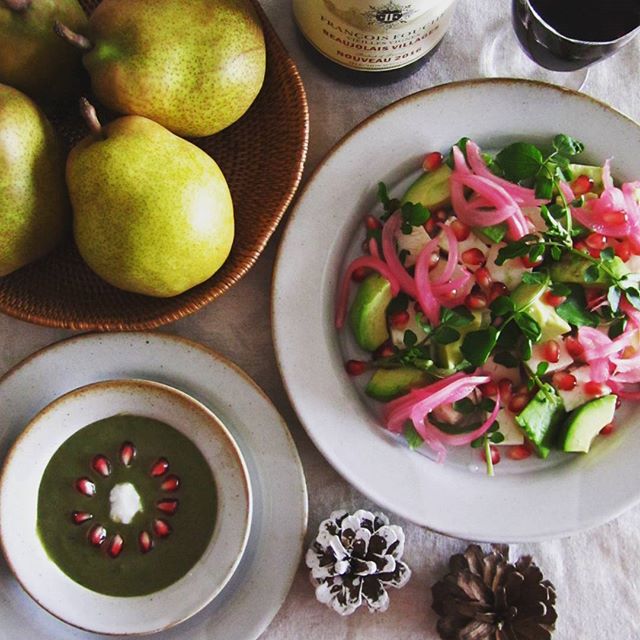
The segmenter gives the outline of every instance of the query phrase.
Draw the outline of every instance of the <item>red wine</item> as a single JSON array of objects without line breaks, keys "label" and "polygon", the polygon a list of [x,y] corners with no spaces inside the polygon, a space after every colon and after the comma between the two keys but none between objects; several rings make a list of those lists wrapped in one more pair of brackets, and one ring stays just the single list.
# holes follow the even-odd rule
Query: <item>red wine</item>
[{"label": "red wine", "polygon": [[583,41],[596,42],[605,42],[615,40],[625,35],[640,25],[640,0],[530,0],[530,5],[547,24],[566,37]]}]

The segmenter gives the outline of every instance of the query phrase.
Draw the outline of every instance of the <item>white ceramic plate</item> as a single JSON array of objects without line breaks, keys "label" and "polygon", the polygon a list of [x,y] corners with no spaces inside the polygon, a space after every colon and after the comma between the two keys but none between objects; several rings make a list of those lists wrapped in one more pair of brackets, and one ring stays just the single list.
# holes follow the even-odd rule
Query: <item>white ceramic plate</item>
[{"label": "white ceramic plate", "polygon": [[[4,459],[8,448],[29,421],[45,406],[68,391],[93,382],[116,379],[137,378],[160,382],[185,392],[213,411],[228,429],[242,452],[250,476],[254,509],[248,543],[241,561],[227,585],[206,608],[179,626],[154,636],[161,640],[253,640],[263,632],[284,601],[300,560],[307,518],[307,496],[303,472],[295,446],[280,415],[262,391],[237,367],[202,345],[178,337],[157,333],[121,333],[78,336],[43,349],[16,366],[0,380],[0,460]],[[44,611],[25,594],[4,561],[0,560],[0,639],[45,638],[49,640],[88,640],[99,637],[66,625]]]},{"label": "white ceramic plate", "polygon": [[333,322],[337,286],[348,255],[353,255],[362,241],[362,218],[376,207],[376,185],[382,179],[398,194],[415,174],[425,153],[434,150],[445,151],[462,136],[470,136],[485,148],[498,148],[516,140],[546,142],[557,133],[571,134],[586,143],[586,157],[601,161],[614,155],[613,173],[623,181],[640,178],[640,127],[622,114],[584,95],[543,84],[521,80],[491,79],[454,83],[417,93],[387,107],[359,125],[330,152],[303,190],[280,245],[273,286],[272,306],[274,339],[279,364],[291,401],[315,445],[345,478],[374,501],[416,523],[453,536],[484,541],[507,542],[534,540],[570,534],[608,521],[640,500],[640,436],[633,431],[628,407],[616,414],[620,428],[613,438],[602,439],[588,456],[557,455],[547,462],[501,463],[492,479],[483,474],[478,463],[470,465],[454,455],[444,466],[414,454],[381,427],[379,413],[366,403],[344,369],[344,360],[351,356],[349,340],[337,335]]},{"label": "white ceramic plate", "polygon": [[[226,428],[205,406],[172,387],[144,380],[113,380],[84,386],[64,395],[45,407],[27,426],[10,451],[0,482],[0,543],[15,575],[33,599],[50,612],[69,624],[98,633],[118,634],[146,634],[166,629],[194,615],[211,601],[228,581],[239,563],[247,542],[251,521],[251,494],[248,473],[240,452]],[[210,541],[198,562],[184,577],[168,587],[149,595],[133,597],[112,597],[89,590],[71,579],[49,558],[37,532],[38,495],[42,476],[51,458],[62,444],[80,429],[99,420],[121,414],[132,414],[166,422],[186,436],[196,445],[211,469],[216,485],[217,519]],[[115,523],[103,522],[94,524],[103,524],[110,534]],[[125,546],[138,544],[135,540],[125,540]],[[91,499],[109,499],[98,495]]]}]

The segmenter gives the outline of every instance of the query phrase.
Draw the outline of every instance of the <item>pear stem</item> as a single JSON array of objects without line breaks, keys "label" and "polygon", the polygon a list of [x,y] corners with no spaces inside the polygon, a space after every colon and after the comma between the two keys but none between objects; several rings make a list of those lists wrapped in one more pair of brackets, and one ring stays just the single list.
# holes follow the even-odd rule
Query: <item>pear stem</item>
[{"label": "pear stem", "polygon": [[[55,19],[53,29],[56,34],[70,44],[82,50],[87,51],[92,50],[93,45],[89,39],[82,35],[73,31],[59,21]],[[19,0],[10,0],[13,1],[21,1]]]},{"label": "pear stem", "polygon": [[101,124],[97,116],[94,106],[83,96],[80,100],[80,110],[81,114],[89,128],[92,134],[105,138],[106,138]]},{"label": "pear stem", "polygon": [[12,11],[17,12],[22,12],[28,9],[32,3],[32,0],[3,0],[5,5]]}]

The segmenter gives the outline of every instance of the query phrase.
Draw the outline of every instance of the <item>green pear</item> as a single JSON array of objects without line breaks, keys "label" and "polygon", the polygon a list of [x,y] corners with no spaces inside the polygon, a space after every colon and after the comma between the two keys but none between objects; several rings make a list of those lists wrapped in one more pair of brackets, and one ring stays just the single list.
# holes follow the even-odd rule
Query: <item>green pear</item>
[{"label": "green pear", "polygon": [[35,98],[62,97],[73,90],[83,72],[80,53],[59,38],[53,31],[55,19],[61,20],[71,28],[83,32],[87,27],[87,19],[77,0],[0,0],[0,81],[17,88]]},{"label": "green pear", "polygon": [[64,178],[64,157],[50,123],[31,99],[16,89],[0,84],[0,276],[5,275],[45,255],[55,247],[65,234],[70,216],[69,205]]},{"label": "green pear", "polygon": [[64,25],[58,24],[56,28],[61,36],[87,51],[82,60],[90,75],[94,93],[103,104],[120,113],[140,115],[156,121],[179,135],[195,137],[210,135],[230,125],[244,114],[256,98],[264,80],[266,58],[264,38],[259,18],[248,0],[103,0],[91,16],[87,38],[79,37]]},{"label": "green pear", "polygon": [[90,104],[84,100],[83,113],[93,132],[72,149],[67,161],[66,175],[74,214],[73,229],[77,247],[89,267],[110,284],[128,291],[159,297],[174,296],[206,280],[220,268],[230,252],[234,234],[233,206],[227,182],[215,161],[198,147],[172,133],[155,122],[141,116],[125,116],[101,127]]}]

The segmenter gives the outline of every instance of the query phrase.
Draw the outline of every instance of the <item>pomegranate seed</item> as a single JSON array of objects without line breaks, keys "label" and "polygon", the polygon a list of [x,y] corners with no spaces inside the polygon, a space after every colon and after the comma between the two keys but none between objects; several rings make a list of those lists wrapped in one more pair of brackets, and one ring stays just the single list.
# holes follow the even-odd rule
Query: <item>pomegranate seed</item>
[{"label": "pomegranate seed", "polygon": [[107,457],[101,454],[97,454],[93,459],[91,465],[94,471],[100,475],[104,477],[108,477],[111,473],[112,469],[111,464]]},{"label": "pomegranate seed", "polygon": [[443,209],[439,209],[439,210],[435,212],[434,216],[436,220],[440,222],[444,222],[447,220],[448,216],[447,212]]},{"label": "pomegranate seed", "polygon": [[154,542],[152,537],[150,533],[146,531],[143,531],[139,534],[138,541],[141,553],[147,553],[152,550],[154,546]]},{"label": "pomegranate seed", "polygon": [[603,394],[603,388],[601,384],[597,382],[593,381],[589,381],[584,384],[584,390],[588,395],[599,396]]},{"label": "pomegranate seed", "polygon": [[163,499],[156,502],[156,507],[162,512],[169,515],[173,515],[177,510],[179,503],[178,499]]},{"label": "pomegranate seed", "polygon": [[502,403],[505,407],[509,402],[511,398],[513,386],[512,381],[506,378],[504,378],[499,381],[498,386]]},{"label": "pomegranate seed", "polygon": [[365,225],[367,229],[374,231],[381,228],[382,226],[381,222],[375,217],[371,215],[367,215],[365,218]]},{"label": "pomegranate seed", "polygon": [[622,399],[618,396],[616,399],[615,408],[618,409],[619,409],[622,404]]},{"label": "pomegranate seed", "polygon": [[469,237],[471,231],[470,227],[459,220],[455,218],[450,225],[453,232],[457,240],[461,242],[465,240]]},{"label": "pomegranate seed", "polygon": [[594,181],[590,178],[583,174],[574,179],[571,184],[571,188],[575,196],[580,196],[592,191],[594,186]]},{"label": "pomegranate seed", "polygon": [[153,477],[159,477],[163,475],[168,471],[169,467],[169,462],[165,457],[161,457],[153,464],[150,471],[150,475]]},{"label": "pomegranate seed", "polygon": [[606,436],[611,434],[614,430],[615,426],[613,422],[611,422],[603,427],[600,431],[600,434]]},{"label": "pomegranate seed", "polygon": [[605,224],[610,225],[622,225],[626,224],[628,220],[626,214],[622,211],[613,211],[611,212],[606,212],[602,214],[602,220]]},{"label": "pomegranate seed", "polygon": [[509,290],[505,284],[501,282],[494,282],[491,286],[489,297],[489,303],[493,302],[497,298],[501,296],[509,296]]},{"label": "pomegranate seed", "polygon": [[[491,462],[495,465],[499,463],[501,458],[499,450],[495,446],[491,445],[490,447],[491,457]],[[481,455],[482,455],[482,459],[486,462],[486,454],[483,448]]]},{"label": "pomegranate seed", "polygon": [[116,534],[110,541],[107,550],[108,553],[111,558],[117,558],[120,554],[124,545],[124,540],[120,534]]},{"label": "pomegranate seed", "polygon": [[106,530],[103,526],[98,524],[91,528],[88,533],[88,537],[90,544],[97,547],[101,546],[104,542],[107,536]]},{"label": "pomegranate seed", "polygon": [[527,256],[522,256],[520,259],[522,265],[526,268],[533,268],[540,265],[544,259],[541,257],[535,261],[529,260],[531,259]]},{"label": "pomegranate seed", "polygon": [[393,328],[400,329],[406,326],[410,319],[410,314],[406,311],[399,311],[390,315],[389,319],[390,323]]},{"label": "pomegranate seed", "polygon": [[516,445],[511,448],[508,453],[509,457],[513,460],[522,460],[527,458],[531,456],[531,452],[526,446],[522,445]]},{"label": "pomegranate seed", "polygon": [[382,345],[375,350],[373,354],[374,359],[386,358],[394,355],[395,351],[393,345],[388,341]]},{"label": "pomegranate seed", "polygon": [[76,480],[75,484],[75,488],[81,493],[86,496],[93,497],[96,493],[96,487],[94,483],[90,479],[83,477]]},{"label": "pomegranate seed", "polygon": [[167,521],[158,518],[153,520],[153,527],[154,533],[160,537],[168,537],[172,531],[171,527]]},{"label": "pomegranate seed", "polygon": [[121,445],[120,451],[120,457],[122,464],[127,467],[131,465],[136,456],[136,449],[134,445],[130,442],[126,442]]},{"label": "pomegranate seed", "polygon": [[632,252],[631,247],[631,243],[627,239],[623,239],[615,245],[614,250],[616,255],[624,262],[628,261],[630,259]]},{"label": "pomegranate seed", "polygon": [[585,242],[586,246],[590,249],[597,250],[601,250],[605,248],[607,244],[607,240],[605,236],[597,233],[592,233],[586,237]]},{"label": "pomegranate seed", "polygon": [[431,218],[423,225],[425,229],[430,236],[433,236],[436,229],[437,221],[433,218]]},{"label": "pomegranate seed", "polygon": [[586,244],[582,241],[579,241],[574,244],[574,249],[575,249],[584,253],[589,253],[589,250]]},{"label": "pomegranate seed", "polygon": [[345,367],[348,374],[352,376],[358,376],[364,373],[367,369],[367,363],[362,361],[354,360],[350,360],[346,362]]},{"label": "pomegranate seed", "polygon": [[474,310],[481,310],[486,308],[488,304],[487,296],[480,292],[469,294],[465,299],[465,304],[469,309]]},{"label": "pomegranate seed", "polygon": [[443,155],[439,152],[435,151],[429,153],[424,157],[422,166],[425,172],[433,171],[437,169],[442,165],[443,161]]},{"label": "pomegranate seed", "polygon": [[487,396],[494,397],[498,394],[498,385],[495,381],[491,381],[480,386],[480,390],[483,396]]},{"label": "pomegranate seed", "polygon": [[176,475],[172,474],[172,475],[167,476],[160,486],[161,490],[169,492],[175,491],[179,488],[180,484],[180,478]]},{"label": "pomegranate seed", "polygon": [[552,376],[552,382],[555,387],[560,390],[566,391],[570,391],[576,387],[577,383],[575,376],[569,373],[565,372],[555,372]]},{"label": "pomegranate seed", "polygon": [[358,282],[362,282],[372,271],[367,267],[357,267],[352,273],[351,277],[353,281]]},{"label": "pomegranate seed", "polygon": [[485,255],[477,248],[472,248],[467,250],[462,253],[461,258],[462,262],[470,266],[478,266],[482,265],[485,261]]},{"label": "pomegranate seed", "polygon": [[572,358],[576,359],[581,357],[584,353],[584,348],[577,338],[572,336],[567,336],[564,340],[564,344],[567,351]]},{"label": "pomegranate seed", "polygon": [[542,354],[545,360],[551,363],[557,363],[559,360],[559,346],[557,341],[553,340],[549,340],[542,345]]},{"label": "pomegranate seed", "polygon": [[639,240],[632,236],[628,239],[633,254],[638,255],[640,255],[640,240]]},{"label": "pomegranate seed", "polygon": [[519,393],[521,394],[514,395],[511,399],[508,406],[509,410],[514,414],[518,414],[526,407],[529,402],[529,398],[528,394],[524,393]]},{"label": "pomegranate seed", "polygon": [[82,524],[92,519],[93,515],[89,513],[85,512],[77,511],[73,511],[71,515],[72,522],[77,525]]},{"label": "pomegranate seed", "polygon": [[565,301],[566,297],[553,294],[551,291],[547,291],[544,296],[544,302],[549,305],[553,307],[557,307]]},{"label": "pomegranate seed", "polygon": [[490,290],[492,283],[492,279],[490,273],[486,267],[481,267],[475,271],[474,276],[477,284],[484,290]]}]

